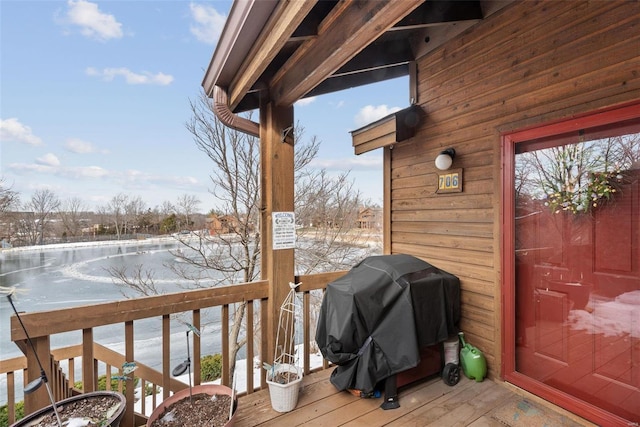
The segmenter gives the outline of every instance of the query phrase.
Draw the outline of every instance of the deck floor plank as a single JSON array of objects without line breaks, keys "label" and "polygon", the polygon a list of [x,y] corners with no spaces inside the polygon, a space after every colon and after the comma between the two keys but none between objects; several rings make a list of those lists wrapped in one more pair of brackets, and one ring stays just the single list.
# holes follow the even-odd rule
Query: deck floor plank
[{"label": "deck floor plank", "polygon": [[[236,427],[306,426],[313,427],[371,427],[386,426],[393,427],[424,426],[519,427],[541,425],[594,426],[588,422],[575,417],[570,420],[556,412],[553,406],[543,406],[536,404],[526,413],[529,403],[524,397],[501,384],[488,379],[481,382],[470,380],[463,376],[458,384],[452,387],[447,385],[438,377],[417,381],[399,390],[400,408],[389,410],[380,409],[383,399],[368,399],[356,397],[349,393],[338,391],[329,381],[332,368],[313,373],[304,377],[297,406],[292,412],[278,413],[272,409],[268,388],[239,398],[239,408],[235,422]],[[525,412],[517,413],[524,402]]]},{"label": "deck floor plank", "polygon": [[[454,387],[448,386],[439,378],[435,378],[425,381],[417,382],[413,385],[400,389],[398,394],[399,398],[400,408],[392,410],[380,410],[361,415],[355,422],[345,424],[345,426],[354,427],[360,425],[364,426],[381,425],[389,425],[395,423],[402,426],[400,418],[408,420],[414,418],[414,412],[425,406],[430,407],[436,402],[440,401],[445,396],[466,389],[468,385],[463,382]],[[378,400],[377,404],[378,408],[382,404],[382,400]]]},{"label": "deck floor plank", "polygon": [[[454,391],[427,405],[422,406],[396,422],[387,424],[394,427],[411,425],[458,426],[465,426],[469,425],[498,406],[504,404],[506,399],[510,398],[510,392],[492,381],[486,381],[476,384],[468,380],[462,380],[468,386],[464,388],[454,387]],[[408,419],[415,419],[419,421],[414,424],[409,424]]]}]

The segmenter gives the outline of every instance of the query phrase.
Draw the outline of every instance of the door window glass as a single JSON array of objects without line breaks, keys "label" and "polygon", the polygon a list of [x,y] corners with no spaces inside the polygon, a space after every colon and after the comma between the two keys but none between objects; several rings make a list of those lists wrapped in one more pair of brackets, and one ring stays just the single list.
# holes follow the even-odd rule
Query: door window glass
[{"label": "door window glass", "polygon": [[640,422],[640,120],[635,119],[521,142],[515,144],[515,311],[516,315],[515,371],[634,422]]}]

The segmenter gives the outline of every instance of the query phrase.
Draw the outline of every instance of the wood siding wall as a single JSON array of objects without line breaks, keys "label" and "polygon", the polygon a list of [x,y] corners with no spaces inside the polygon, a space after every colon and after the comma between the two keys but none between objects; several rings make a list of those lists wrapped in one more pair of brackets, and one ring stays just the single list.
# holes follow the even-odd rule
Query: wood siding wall
[{"label": "wood siding wall", "polygon": [[[526,1],[511,4],[418,61],[418,102],[426,112],[426,118],[412,139],[396,145],[391,152],[390,186],[391,190],[391,253],[410,253],[460,277],[462,289],[462,328],[468,341],[484,351],[488,361],[490,377],[498,376],[501,361],[500,246],[501,179],[500,150],[502,133],[552,121],[640,99],[640,2],[596,1]],[[440,150],[455,147],[456,153],[453,168],[464,168],[463,193],[436,194],[437,178],[434,160]]]}]

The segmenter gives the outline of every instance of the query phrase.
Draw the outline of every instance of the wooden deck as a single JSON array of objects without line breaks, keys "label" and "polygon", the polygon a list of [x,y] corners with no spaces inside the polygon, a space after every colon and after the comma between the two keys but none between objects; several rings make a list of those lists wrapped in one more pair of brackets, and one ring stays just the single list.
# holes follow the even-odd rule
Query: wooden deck
[{"label": "wooden deck", "polygon": [[487,379],[478,383],[463,377],[456,386],[449,387],[438,377],[416,382],[399,390],[400,408],[386,411],[381,409],[382,398],[374,399],[358,398],[346,392],[338,392],[328,379],[332,370],[328,369],[304,377],[297,407],[294,411],[287,413],[278,413],[271,408],[268,389],[240,397],[235,427],[272,426],[364,426],[368,427],[383,426],[474,426],[595,426],[590,423],[561,409],[542,402],[533,397],[523,395],[506,386]]}]

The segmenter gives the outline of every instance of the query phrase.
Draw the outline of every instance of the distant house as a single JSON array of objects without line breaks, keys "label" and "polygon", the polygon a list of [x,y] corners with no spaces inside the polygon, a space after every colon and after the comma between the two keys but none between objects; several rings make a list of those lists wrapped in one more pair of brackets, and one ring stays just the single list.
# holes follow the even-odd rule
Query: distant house
[{"label": "distant house", "polygon": [[244,225],[241,220],[231,215],[211,215],[206,219],[208,231],[210,235],[215,235],[226,234],[239,231]]},{"label": "distant house", "polygon": [[358,214],[357,227],[361,229],[373,229],[378,230],[382,228],[383,220],[383,212],[382,208],[372,207],[367,207],[361,209]]}]

